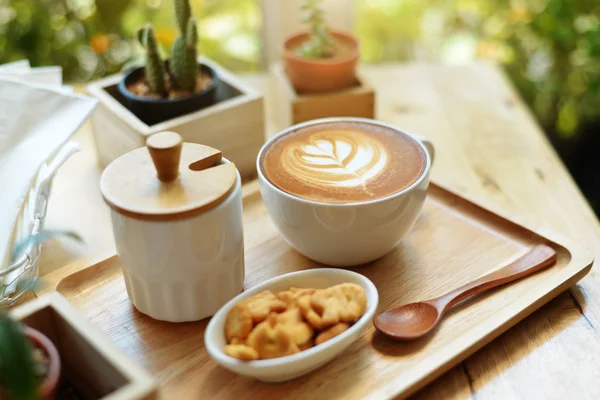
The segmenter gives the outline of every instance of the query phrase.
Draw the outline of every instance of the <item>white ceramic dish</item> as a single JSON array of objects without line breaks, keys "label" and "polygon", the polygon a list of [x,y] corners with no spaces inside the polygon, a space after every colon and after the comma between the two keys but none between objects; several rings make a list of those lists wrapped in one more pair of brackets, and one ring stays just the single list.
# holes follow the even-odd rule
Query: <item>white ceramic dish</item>
[{"label": "white ceramic dish", "polygon": [[[330,361],[343,351],[359,337],[363,329],[371,322],[377,308],[379,297],[375,285],[367,278],[360,274],[346,270],[331,268],[320,268],[290,273],[274,278],[247,290],[230,301],[217,312],[209,323],[205,332],[205,345],[208,352],[219,365],[233,372],[265,381],[286,381],[303,375],[321,366]],[[225,320],[229,311],[235,304],[264,290],[270,290],[275,293],[292,287],[324,288],[346,282],[355,283],[359,285],[365,290],[367,298],[367,307],[363,316],[346,331],[324,343],[296,354],[279,358],[246,362],[240,361],[225,354],[223,350],[226,344],[224,329]]]}]

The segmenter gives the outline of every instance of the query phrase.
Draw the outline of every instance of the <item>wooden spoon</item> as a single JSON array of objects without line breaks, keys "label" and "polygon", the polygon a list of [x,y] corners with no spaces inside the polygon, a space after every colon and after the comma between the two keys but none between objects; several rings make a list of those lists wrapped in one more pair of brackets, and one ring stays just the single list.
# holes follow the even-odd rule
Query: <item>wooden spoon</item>
[{"label": "wooden spoon", "polygon": [[390,309],[379,314],[374,319],[374,325],[382,333],[394,339],[403,340],[410,340],[419,338],[430,332],[439,322],[446,311],[454,305],[472,296],[532,274],[553,264],[556,260],[556,253],[551,247],[544,245],[537,245],[524,255],[508,265],[437,298],[425,301],[412,303]]}]

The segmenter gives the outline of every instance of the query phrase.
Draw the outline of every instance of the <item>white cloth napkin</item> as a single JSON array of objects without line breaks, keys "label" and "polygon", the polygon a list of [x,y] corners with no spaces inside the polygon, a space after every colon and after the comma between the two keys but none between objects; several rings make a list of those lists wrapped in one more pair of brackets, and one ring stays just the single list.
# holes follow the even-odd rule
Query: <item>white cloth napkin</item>
[{"label": "white cloth napkin", "polygon": [[[0,65],[0,77],[17,79],[29,83],[36,83],[50,85],[62,86],[62,68],[58,66],[38,67],[32,68],[28,60],[21,60],[14,62]],[[62,87],[71,92],[72,88],[65,86]]]},{"label": "white cloth napkin", "polygon": [[28,82],[7,77],[0,68],[0,271],[8,264],[13,242],[17,222],[28,199],[31,191],[39,177],[42,167],[56,158],[67,159],[63,157],[56,157],[69,139],[89,116],[97,103],[95,99],[70,93],[62,87],[31,83],[28,75]]}]

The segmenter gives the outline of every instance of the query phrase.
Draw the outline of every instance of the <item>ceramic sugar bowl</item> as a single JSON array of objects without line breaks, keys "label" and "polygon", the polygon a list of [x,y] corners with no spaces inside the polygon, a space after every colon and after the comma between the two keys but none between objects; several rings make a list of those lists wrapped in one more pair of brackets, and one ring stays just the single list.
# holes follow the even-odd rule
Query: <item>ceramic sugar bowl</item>
[{"label": "ceramic sugar bowl", "polygon": [[198,144],[182,143],[180,136],[173,132],[162,132],[148,137],[147,146],[123,155],[108,166],[102,175],[100,184],[103,198],[111,208],[113,231],[129,298],[138,310],[156,319],[174,322],[192,321],[211,316],[223,305],[242,291],[244,278],[241,178],[234,164],[223,158],[218,150]]}]

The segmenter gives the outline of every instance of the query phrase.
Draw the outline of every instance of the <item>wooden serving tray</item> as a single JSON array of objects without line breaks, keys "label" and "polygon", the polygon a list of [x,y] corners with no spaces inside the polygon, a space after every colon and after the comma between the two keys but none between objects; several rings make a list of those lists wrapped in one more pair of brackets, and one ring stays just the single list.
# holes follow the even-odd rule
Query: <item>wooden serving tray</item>
[{"label": "wooden serving tray", "polygon": [[[405,397],[414,392],[486,344],[581,278],[590,270],[593,258],[587,251],[548,232],[537,233],[501,217],[433,183],[423,210],[416,224],[397,250],[376,262],[352,269],[371,279],[380,292],[379,310],[406,303],[436,297],[495,269],[524,253],[532,244],[545,243],[555,248],[559,258],[555,265],[533,276],[459,305],[445,317],[439,328],[429,336],[412,342],[394,342],[377,333],[372,325],[344,354],[325,366],[303,377],[285,383],[269,384],[233,374],[217,366],[208,355],[203,344],[203,336],[208,319],[194,323],[175,324],[156,321],[138,312],[128,300],[118,258],[114,256],[64,278],[65,273],[82,267],[70,266],[47,277],[58,283],[56,288],[133,359],[158,377],[164,397],[185,399],[206,398],[314,398],[318,397],[369,398]],[[245,288],[281,274],[320,266],[294,251],[277,232],[268,215],[255,182],[245,185],[244,209],[246,269]]]}]

